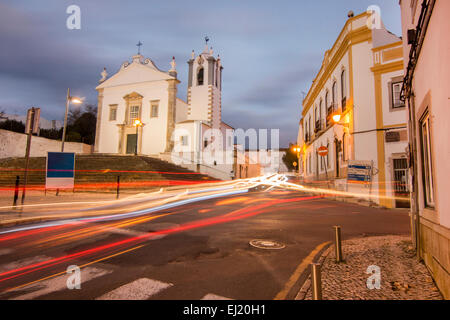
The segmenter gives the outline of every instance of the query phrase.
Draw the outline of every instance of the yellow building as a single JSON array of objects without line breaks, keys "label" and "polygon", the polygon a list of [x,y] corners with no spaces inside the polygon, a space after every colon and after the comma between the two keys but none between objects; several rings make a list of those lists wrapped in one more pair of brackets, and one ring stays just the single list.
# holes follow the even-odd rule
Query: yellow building
[{"label": "yellow building", "polygon": [[[356,16],[350,14],[341,32],[331,49],[326,51],[321,67],[310,88],[303,102],[302,118],[299,125],[298,145],[302,146],[301,167],[300,171],[305,182],[322,182],[327,181],[336,188],[364,196],[385,207],[403,207],[409,204],[408,198],[407,143],[408,137],[406,128],[407,116],[404,103],[399,99],[403,77],[403,61],[402,42],[400,38],[386,30],[381,20],[373,16],[377,13],[364,13]],[[354,170],[362,165],[366,166],[366,176],[354,174]],[[328,147],[328,155],[323,157],[318,154],[319,147]]]}]

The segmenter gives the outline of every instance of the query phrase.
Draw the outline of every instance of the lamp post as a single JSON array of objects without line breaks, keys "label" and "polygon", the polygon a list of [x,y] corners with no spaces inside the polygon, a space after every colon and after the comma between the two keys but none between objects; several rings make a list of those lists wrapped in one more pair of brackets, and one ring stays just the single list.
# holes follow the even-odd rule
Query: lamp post
[{"label": "lamp post", "polygon": [[68,114],[69,106],[70,102],[72,102],[75,104],[80,104],[82,103],[82,99],[77,97],[74,97],[70,96],[70,90],[68,87],[66,101],[66,106],[64,122],[63,133],[62,139],[61,152],[64,152],[64,147],[66,131]]},{"label": "lamp post", "polygon": [[300,177],[300,153],[302,149],[298,146],[294,146],[293,149],[294,153],[295,151],[297,155],[297,172]]},{"label": "lamp post", "polygon": [[136,119],[133,124],[136,128],[136,141],[135,152],[135,156],[137,156],[138,152],[138,128],[143,125],[141,121],[138,119]]}]

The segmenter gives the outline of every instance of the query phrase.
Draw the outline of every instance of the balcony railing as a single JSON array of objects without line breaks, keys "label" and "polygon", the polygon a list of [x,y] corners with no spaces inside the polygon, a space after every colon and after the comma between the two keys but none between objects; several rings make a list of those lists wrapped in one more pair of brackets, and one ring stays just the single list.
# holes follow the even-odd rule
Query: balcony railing
[{"label": "balcony railing", "polygon": [[314,132],[316,133],[321,131],[322,129],[322,122],[321,120],[317,120],[315,123],[315,128]]},{"label": "balcony railing", "polygon": [[310,137],[308,133],[305,134],[305,140],[304,138],[306,144],[307,143],[310,141]]},{"label": "balcony railing", "polygon": [[331,103],[329,107],[327,108],[327,112],[326,123],[327,127],[332,124],[332,120],[331,118],[334,112],[338,110],[337,105],[336,103]]}]

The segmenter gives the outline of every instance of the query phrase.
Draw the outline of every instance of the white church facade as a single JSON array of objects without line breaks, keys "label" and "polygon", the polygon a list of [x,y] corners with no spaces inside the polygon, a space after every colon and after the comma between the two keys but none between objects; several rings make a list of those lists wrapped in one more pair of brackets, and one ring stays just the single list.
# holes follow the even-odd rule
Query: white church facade
[{"label": "white church facade", "polygon": [[[96,88],[98,95],[98,112],[94,152],[106,154],[134,154],[158,157],[198,171],[200,163],[204,168],[210,166],[212,171],[218,171],[212,175],[225,179],[233,177],[233,163],[226,162],[224,158],[207,161],[203,159],[204,150],[214,145],[216,151],[233,150],[233,128],[221,121],[221,108],[222,68],[220,57],[214,57],[212,50],[206,45],[204,51],[197,56],[193,51],[189,60],[187,103],[177,97],[179,81],[177,77],[175,58],[172,59],[170,70],[166,72],[158,69],[152,60],[139,54],[133,56],[131,62],[127,61],[122,64],[118,72],[109,77],[104,69],[100,83]],[[219,140],[211,135],[211,130],[218,132],[223,137]]]}]

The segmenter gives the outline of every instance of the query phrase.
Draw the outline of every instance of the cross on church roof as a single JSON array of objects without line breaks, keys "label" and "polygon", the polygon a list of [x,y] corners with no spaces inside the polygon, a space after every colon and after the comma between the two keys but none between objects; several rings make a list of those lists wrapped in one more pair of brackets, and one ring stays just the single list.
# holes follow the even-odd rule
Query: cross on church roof
[{"label": "cross on church roof", "polygon": [[142,45],[143,45],[139,40],[138,44],[135,45],[138,47],[138,55],[140,55],[140,50]]},{"label": "cross on church roof", "polygon": [[205,40],[206,46],[208,44],[209,40],[210,40],[208,36],[205,36]]}]

